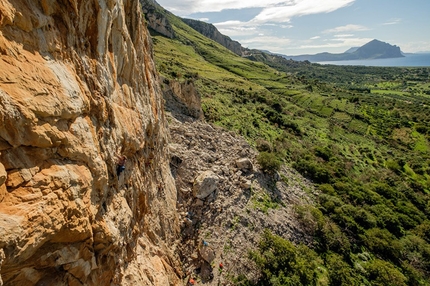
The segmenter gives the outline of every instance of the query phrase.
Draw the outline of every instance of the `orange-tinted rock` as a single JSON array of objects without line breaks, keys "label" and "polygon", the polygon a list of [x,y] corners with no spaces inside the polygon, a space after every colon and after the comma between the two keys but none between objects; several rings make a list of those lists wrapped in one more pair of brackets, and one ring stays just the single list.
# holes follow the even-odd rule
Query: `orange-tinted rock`
[{"label": "orange-tinted rock", "polygon": [[[171,246],[178,237],[179,225],[176,213],[176,189],[169,169],[167,147],[167,133],[158,78],[152,58],[151,41],[145,27],[138,0],[65,1],[49,0],[33,1],[7,0],[0,2],[0,264],[0,278],[5,285],[133,285],[178,285],[179,261]],[[125,170],[118,179],[116,172],[118,155],[126,155],[128,159]]]}]

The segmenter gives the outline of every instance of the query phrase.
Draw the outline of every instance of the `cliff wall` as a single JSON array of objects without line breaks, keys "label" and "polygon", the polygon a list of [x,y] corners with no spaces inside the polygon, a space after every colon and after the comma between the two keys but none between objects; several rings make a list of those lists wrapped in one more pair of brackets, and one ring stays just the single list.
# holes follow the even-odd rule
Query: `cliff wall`
[{"label": "cliff wall", "polygon": [[[161,93],[152,57],[152,47],[138,0],[39,0],[5,0],[0,3],[0,284],[9,285],[178,285],[179,265],[174,243],[178,236],[178,220],[175,208],[176,192],[169,167],[167,147],[167,136]],[[126,156],[125,171],[117,175],[118,158],[121,154]]]},{"label": "cliff wall", "polygon": [[165,15],[169,12],[162,7],[154,0],[140,0],[142,7],[148,26],[155,31],[169,38],[174,38],[175,34],[173,28]]},{"label": "cliff wall", "polygon": [[240,43],[231,39],[231,38],[220,33],[217,28],[213,25],[208,23],[197,20],[182,18],[183,21],[188,25],[203,35],[215,41],[228,49],[236,54],[241,56],[245,53],[246,49],[242,47]]}]

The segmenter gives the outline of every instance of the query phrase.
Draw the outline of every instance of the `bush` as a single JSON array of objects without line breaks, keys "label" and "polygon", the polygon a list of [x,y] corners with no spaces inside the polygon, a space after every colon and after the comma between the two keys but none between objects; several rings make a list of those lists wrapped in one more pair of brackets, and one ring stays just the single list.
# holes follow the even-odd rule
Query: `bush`
[{"label": "bush", "polygon": [[360,285],[359,280],[356,276],[358,276],[351,267],[344,261],[342,256],[337,254],[333,253],[326,256],[326,265],[329,271],[330,285]]},{"label": "bush", "polygon": [[372,281],[372,285],[394,285],[407,285],[406,283],[407,279],[394,265],[388,262],[379,259],[375,259],[375,260],[364,266],[368,276],[368,279]]},{"label": "bush", "polygon": [[272,150],[272,148],[271,144],[267,141],[263,139],[257,139],[256,142],[256,147],[258,151],[263,152],[271,152]]},{"label": "bush", "polygon": [[295,246],[291,242],[271,233],[267,229],[263,234],[257,251],[250,253],[250,257],[261,270],[261,276],[257,284],[258,285],[316,285],[319,272],[323,262],[318,256],[316,252],[304,245]]},{"label": "bush", "polygon": [[257,160],[263,171],[269,173],[273,173],[279,170],[281,166],[281,162],[278,158],[274,153],[264,152],[262,152],[258,155]]},{"label": "bush", "polygon": [[314,181],[316,183],[322,184],[329,183],[331,178],[330,173],[322,166],[312,161],[311,161],[300,159],[299,161],[294,163],[293,167],[303,175],[308,177]]}]

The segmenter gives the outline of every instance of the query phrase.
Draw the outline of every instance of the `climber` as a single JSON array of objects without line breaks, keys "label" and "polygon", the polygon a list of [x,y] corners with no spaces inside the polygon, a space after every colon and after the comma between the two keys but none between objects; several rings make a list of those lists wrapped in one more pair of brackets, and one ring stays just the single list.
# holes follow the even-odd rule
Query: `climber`
[{"label": "climber", "polygon": [[204,246],[208,246],[208,244],[204,239],[202,242]]},{"label": "climber", "polygon": [[127,157],[123,155],[119,156],[117,164],[117,176],[119,177],[122,171],[123,172],[125,169],[125,164],[127,160]]},{"label": "climber", "polygon": [[188,284],[190,286],[195,285],[195,280],[192,278],[190,278]]},{"label": "climber", "polygon": [[222,269],[223,269],[224,266],[222,262],[219,264],[219,268]]}]

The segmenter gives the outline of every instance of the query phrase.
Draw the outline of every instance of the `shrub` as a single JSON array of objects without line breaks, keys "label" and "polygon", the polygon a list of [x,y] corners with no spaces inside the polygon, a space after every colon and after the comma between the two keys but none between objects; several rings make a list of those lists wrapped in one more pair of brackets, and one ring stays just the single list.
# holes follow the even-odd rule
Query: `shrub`
[{"label": "shrub", "polygon": [[263,152],[271,152],[272,150],[272,148],[271,144],[267,141],[263,139],[257,139],[256,142],[256,147],[258,151]]},{"label": "shrub", "polygon": [[308,177],[314,181],[316,183],[324,184],[325,183],[329,183],[331,177],[329,172],[322,166],[312,161],[311,161],[300,159],[299,161],[294,163],[293,167],[303,175]]},{"label": "shrub", "polygon": [[375,260],[365,265],[365,269],[367,272],[369,280],[371,280],[373,285],[403,285],[407,285],[406,283],[407,279],[394,265],[388,262],[379,259],[375,259]]},{"label": "shrub", "polygon": [[263,171],[269,173],[273,173],[279,170],[281,166],[281,162],[278,158],[274,153],[264,152],[262,152],[258,155],[257,160]]},{"label": "shrub", "polygon": [[354,276],[357,276],[351,268],[347,263],[343,261],[343,257],[337,254],[333,253],[326,256],[326,265],[329,271],[330,285],[360,285],[358,279]]},{"label": "shrub", "polygon": [[304,245],[295,246],[291,242],[271,233],[267,229],[263,234],[257,251],[250,253],[250,257],[257,265],[260,269],[262,274],[257,285],[317,285],[318,270],[321,266],[323,262],[314,251]]}]

